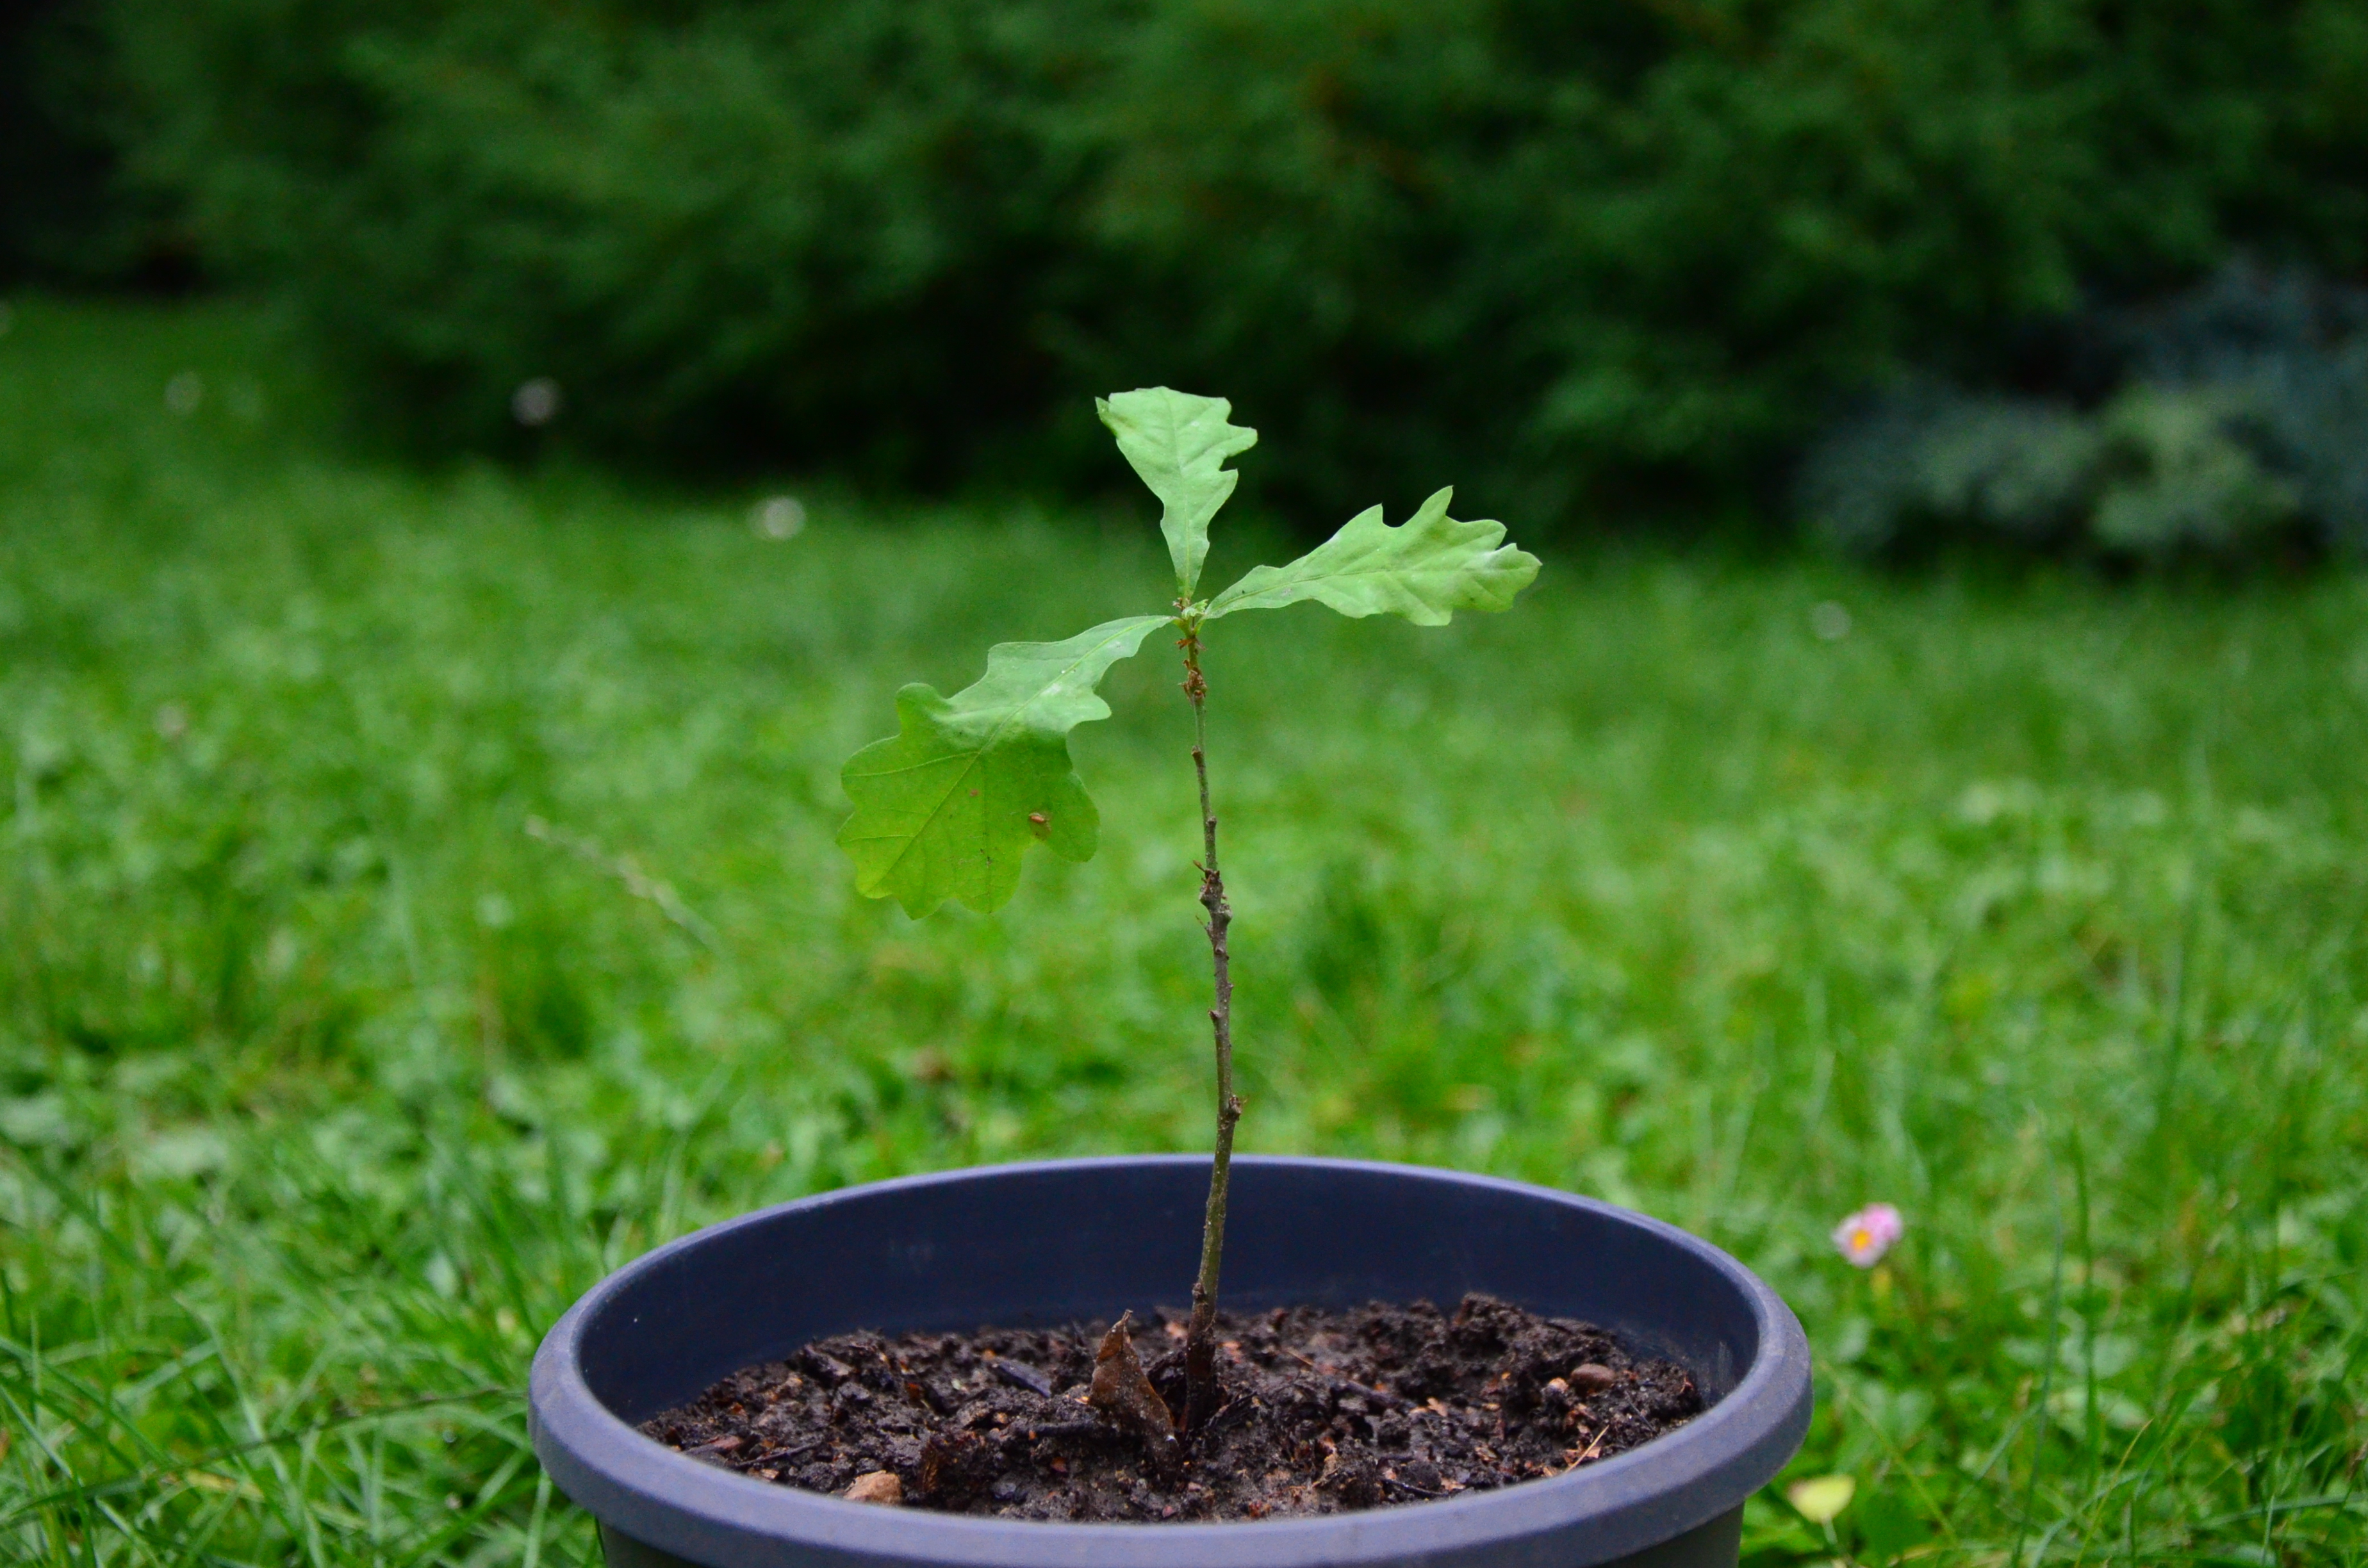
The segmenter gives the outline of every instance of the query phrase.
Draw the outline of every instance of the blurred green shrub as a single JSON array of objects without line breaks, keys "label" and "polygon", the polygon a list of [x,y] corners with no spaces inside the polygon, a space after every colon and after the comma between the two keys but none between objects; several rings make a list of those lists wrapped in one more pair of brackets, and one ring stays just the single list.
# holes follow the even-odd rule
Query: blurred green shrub
[{"label": "blurred green shrub", "polygon": [[2066,400],[1920,385],[1879,399],[1816,444],[1803,466],[1799,501],[1808,522],[1831,544],[1864,553],[1983,537],[2029,546],[2154,560],[2191,554],[2231,559],[2296,542],[2351,556],[2368,554],[2368,291],[2323,284],[2296,270],[2271,274],[2241,265],[2143,313],[2098,314],[2073,329],[2077,358],[2100,369],[2104,390],[2084,408]]},{"label": "blurred green shrub", "polygon": [[2055,402],[1920,389],[1882,401],[1862,416],[1847,422],[1812,453],[1802,478],[1803,510],[1826,540],[1849,551],[1875,551],[1936,528],[1975,529],[2038,545],[2052,542],[2076,528],[2089,501],[2104,445],[2100,432],[2074,408]]},{"label": "blurred green shrub", "polygon": [[2269,540],[2300,519],[2303,502],[2295,485],[2270,470],[2240,437],[2246,407],[2240,399],[2211,391],[2170,390],[2141,385],[2126,391],[2105,410],[2101,420],[2108,460],[2089,529],[2097,545],[2109,551],[2158,557],[2189,548],[2232,555]]},{"label": "blurred green shrub", "polygon": [[[1539,517],[1611,495],[1668,503],[1750,493],[1840,397],[1909,363],[1949,376],[1980,369],[2008,323],[2071,309],[2083,284],[2135,290],[2207,267],[2239,238],[2346,267],[2368,261],[2368,25],[2356,0],[2028,0],[2008,7],[1930,0],[107,0],[139,176],[178,199],[216,270],[287,289],[362,367],[391,417],[433,441],[572,440],[688,460],[823,464],[910,479],[1104,474],[1084,394],[1132,384],[1222,385],[1297,467],[1266,471],[1278,494],[1338,508],[1463,473],[1475,506]],[[516,427],[511,392],[542,376],[564,390],[564,412],[541,432]]]}]

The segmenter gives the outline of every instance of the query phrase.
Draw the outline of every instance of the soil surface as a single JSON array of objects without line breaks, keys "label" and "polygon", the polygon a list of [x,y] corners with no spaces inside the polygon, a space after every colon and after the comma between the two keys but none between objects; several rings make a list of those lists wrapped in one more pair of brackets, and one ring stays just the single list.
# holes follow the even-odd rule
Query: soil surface
[{"label": "soil surface", "polygon": [[[1086,1402],[1107,1323],[1045,1330],[987,1329],[967,1335],[855,1334],[814,1341],[786,1360],[747,1368],[641,1427],[649,1437],[696,1458],[781,1485],[951,1512],[1060,1521],[1231,1520],[1335,1513],[1491,1489],[1600,1461],[1682,1426],[1705,1406],[1686,1369],[1668,1360],[1632,1358],[1606,1331],[1568,1319],[1546,1319],[1475,1294],[1447,1314],[1426,1303],[1220,1316],[1224,1403],[1201,1428],[1170,1446],[1115,1425]],[[1183,1410],[1182,1316],[1139,1327],[1133,1341],[1151,1382],[1172,1411]]]}]

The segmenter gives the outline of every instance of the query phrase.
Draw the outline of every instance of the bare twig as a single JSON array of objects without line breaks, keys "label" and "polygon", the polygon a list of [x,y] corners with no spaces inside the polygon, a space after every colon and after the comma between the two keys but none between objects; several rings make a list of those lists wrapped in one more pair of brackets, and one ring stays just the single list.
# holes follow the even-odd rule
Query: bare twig
[{"label": "bare twig", "polygon": [[1215,1139],[1200,1272],[1194,1287],[1185,1349],[1187,1400],[1182,1424],[1188,1432],[1198,1429],[1220,1404],[1215,1366],[1215,1321],[1235,1129],[1244,1106],[1233,1089],[1231,1014],[1232,992],[1227,942],[1231,915],[1219,867],[1217,819],[1212,808],[1205,756],[1205,683],[1201,666],[1200,619],[1188,605],[1179,604],[1185,676],[1182,687],[1194,710],[1195,735],[1192,754],[1198,779],[1204,838],[1200,900],[1207,913],[1213,975],[1213,1005],[1211,1010],[1217,1084]]}]

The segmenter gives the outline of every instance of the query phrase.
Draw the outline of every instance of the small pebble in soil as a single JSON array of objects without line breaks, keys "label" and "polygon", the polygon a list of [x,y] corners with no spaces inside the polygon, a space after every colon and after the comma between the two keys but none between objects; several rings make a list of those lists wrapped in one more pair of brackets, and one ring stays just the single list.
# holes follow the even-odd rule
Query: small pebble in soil
[{"label": "small pebble in soil", "polygon": [[1583,1398],[1614,1387],[1619,1380],[1618,1375],[1610,1368],[1598,1363],[1586,1362],[1573,1368],[1568,1376],[1568,1385]]},{"label": "small pebble in soil", "polygon": [[[1672,1361],[1631,1357],[1607,1331],[1470,1295],[1450,1314],[1424,1303],[1220,1316],[1222,1405],[1173,1452],[1142,1423],[1118,1423],[1087,1402],[1097,1360],[1111,1325],[1099,1321],[1058,1329],[985,1329],[970,1335],[848,1334],[813,1342],[784,1361],[749,1367],[643,1425],[644,1434],[698,1459],[782,1485],[882,1504],[1012,1518],[1093,1521],[1224,1520],[1328,1514],[1491,1489],[1598,1462],[1681,1426],[1705,1406],[1688,1372]],[[1144,1375],[1170,1411],[1184,1408],[1180,1313],[1161,1313],[1164,1323],[1138,1329]]]}]

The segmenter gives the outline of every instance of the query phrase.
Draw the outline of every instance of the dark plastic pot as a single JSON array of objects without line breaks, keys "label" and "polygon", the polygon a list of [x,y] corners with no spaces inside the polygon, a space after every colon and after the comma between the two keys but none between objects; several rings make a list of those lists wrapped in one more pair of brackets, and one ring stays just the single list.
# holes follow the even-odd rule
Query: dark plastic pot
[{"label": "dark plastic pot", "polygon": [[1675,1434],[1568,1474],[1491,1492],[1331,1517],[1222,1524],[1102,1525],[1021,1522],[858,1504],[773,1485],[689,1459],[639,1435],[633,1424],[695,1395],[717,1379],[821,1335],[860,1329],[940,1332],[1060,1323],[1173,1303],[1190,1293],[1207,1175],[1205,1156],[1091,1160],[962,1170],[840,1190],[712,1226],[643,1256],[586,1294],[548,1334],[533,1363],[530,1401],[535,1450],[560,1488],[598,1518],[611,1568],[931,1565],[937,1568],[1304,1568],[1315,1565],[1732,1568],[1737,1559],[1742,1503],[1795,1452],[1810,1415],[1809,1351],[1794,1316],[1770,1290],[1723,1252],[1657,1221],[1557,1191],[1445,1171],[1330,1160],[1236,1159],[1224,1282],[1225,1304],[1242,1310],[1424,1299],[1445,1305],[1478,1290],[1543,1313],[1589,1319],[1688,1367],[1714,1406]]}]

